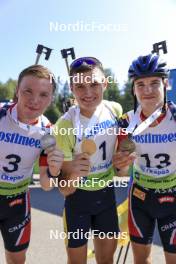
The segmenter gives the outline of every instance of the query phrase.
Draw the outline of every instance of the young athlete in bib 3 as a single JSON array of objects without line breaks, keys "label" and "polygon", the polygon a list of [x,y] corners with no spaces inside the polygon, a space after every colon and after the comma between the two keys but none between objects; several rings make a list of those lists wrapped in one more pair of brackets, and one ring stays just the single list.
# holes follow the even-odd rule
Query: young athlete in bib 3
[{"label": "young athlete in bib 3", "polygon": [[40,139],[48,133],[51,125],[49,121],[43,114],[47,108],[52,102],[56,85],[54,81],[50,82],[50,78],[51,72],[46,68],[40,65],[33,65],[23,70],[19,75],[16,93],[16,102],[10,105],[4,105],[0,110],[0,228],[4,243],[6,259],[7,264],[25,264],[25,259],[26,251],[29,246],[31,227],[30,198],[28,188],[31,178],[35,161],[40,155],[40,180],[42,187],[46,190],[51,189],[49,176],[58,177],[63,159],[63,154],[55,145],[46,149],[46,153],[42,152]]}]

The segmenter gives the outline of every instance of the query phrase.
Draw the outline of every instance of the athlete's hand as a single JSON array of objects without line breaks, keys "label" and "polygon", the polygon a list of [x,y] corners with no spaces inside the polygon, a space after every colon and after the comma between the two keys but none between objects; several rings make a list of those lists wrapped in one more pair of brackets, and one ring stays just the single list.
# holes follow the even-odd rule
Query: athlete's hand
[{"label": "athlete's hand", "polygon": [[61,169],[64,159],[64,155],[61,150],[59,150],[57,146],[53,146],[48,148],[45,150],[45,152],[47,155],[47,161],[50,173],[52,174],[50,175],[56,176],[58,175]]},{"label": "athlete's hand", "polygon": [[74,159],[71,162],[71,169],[72,167],[71,176],[73,178],[82,177],[88,175],[90,170],[90,158],[88,154],[86,153],[83,153],[75,155]]},{"label": "athlete's hand", "polygon": [[127,151],[119,151],[117,152],[113,155],[113,157],[112,162],[114,167],[120,170],[128,170],[128,168],[134,161],[136,157],[136,156],[135,152],[131,153],[130,153]]}]

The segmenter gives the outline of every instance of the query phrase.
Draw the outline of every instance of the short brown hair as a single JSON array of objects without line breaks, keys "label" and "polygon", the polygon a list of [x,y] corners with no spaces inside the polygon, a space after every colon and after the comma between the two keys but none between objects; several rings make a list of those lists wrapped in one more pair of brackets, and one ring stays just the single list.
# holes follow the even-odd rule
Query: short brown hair
[{"label": "short brown hair", "polygon": [[52,72],[47,68],[42,65],[32,65],[28,67],[23,70],[19,75],[17,84],[19,85],[21,81],[23,78],[24,77],[30,75],[40,78],[44,78],[50,80],[52,84],[53,88],[53,92],[55,92],[56,88],[56,84],[54,76]]}]

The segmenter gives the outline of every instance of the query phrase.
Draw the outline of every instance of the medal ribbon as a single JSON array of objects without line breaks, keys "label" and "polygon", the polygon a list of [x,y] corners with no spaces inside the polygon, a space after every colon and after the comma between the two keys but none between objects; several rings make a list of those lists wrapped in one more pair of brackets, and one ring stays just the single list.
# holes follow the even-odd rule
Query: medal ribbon
[{"label": "medal ribbon", "polygon": [[98,106],[97,106],[96,110],[90,119],[88,124],[86,128],[85,128],[87,132],[88,133],[83,132],[82,134],[81,128],[80,115],[80,110],[79,106],[76,107],[76,111],[75,120],[74,119],[75,123],[75,127],[77,128],[77,136],[80,141],[81,141],[83,137],[86,137],[91,130],[96,124],[99,118],[100,114],[102,110],[103,105],[101,104]]},{"label": "medal ribbon", "polygon": [[135,128],[137,124],[138,120],[139,106],[134,116],[131,121],[129,126],[127,127],[126,131],[128,134],[132,134],[134,136],[140,133],[150,126],[161,114],[162,112],[162,108],[159,108],[152,113],[149,117],[138,126],[136,127],[138,128]]}]

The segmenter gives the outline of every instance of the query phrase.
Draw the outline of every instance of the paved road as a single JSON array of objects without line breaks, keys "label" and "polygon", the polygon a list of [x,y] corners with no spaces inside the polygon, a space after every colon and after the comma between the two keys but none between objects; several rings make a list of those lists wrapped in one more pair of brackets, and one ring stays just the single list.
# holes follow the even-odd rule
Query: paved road
[{"label": "paved road", "polygon": [[[64,200],[62,195],[55,189],[49,192],[45,192],[40,188],[38,184],[36,184],[30,188],[31,194],[32,216],[32,234],[30,247],[28,251],[27,260],[27,264],[66,264],[66,254],[64,245],[64,241],[60,239],[57,235],[63,230],[62,225],[62,215],[64,204]],[[158,234],[155,234],[154,246],[152,254],[153,256],[153,264],[165,264],[164,259],[162,251],[160,246],[160,242],[158,238]],[[116,188],[116,194],[118,203],[122,202],[125,198],[127,190],[126,188]],[[5,264],[5,261],[3,253],[3,244],[0,236],[0,264]],[[126,264],[133,264],[131,250],[130,248]],[[51,239],[50,235],[51,230],[55,233],[56,237]],[[87,264],[95,264],[95,259],[90,259]],[[92,247],[92,241],[89,242],[90,247]]]}]

